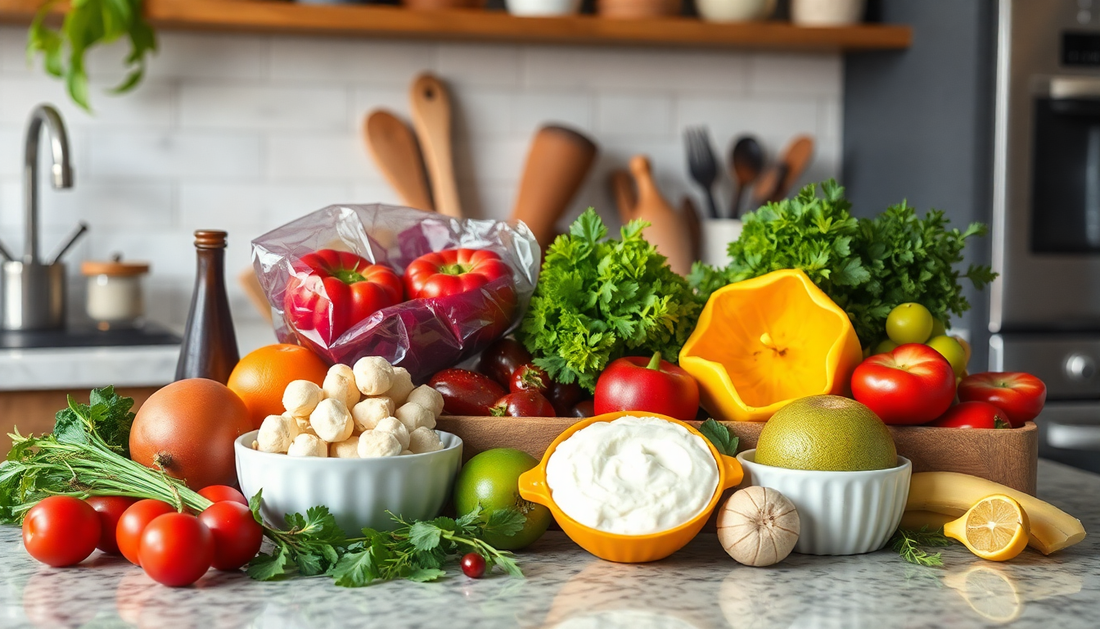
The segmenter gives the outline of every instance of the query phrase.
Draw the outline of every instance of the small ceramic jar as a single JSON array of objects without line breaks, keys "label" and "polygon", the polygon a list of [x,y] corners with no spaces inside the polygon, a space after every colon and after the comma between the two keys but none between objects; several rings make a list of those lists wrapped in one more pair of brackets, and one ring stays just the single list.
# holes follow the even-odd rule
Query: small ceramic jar
[{"label": "small ceramic jar", "polygon": [[149,270],[149,263],[125,262],[116,259],[109,261],[85,261],[82,266],[82,274],[87,277],[87,291],[86,310],[89,317],[102,329],[133,327],[139,325],[144,315],[144,304],[142,280]]}]

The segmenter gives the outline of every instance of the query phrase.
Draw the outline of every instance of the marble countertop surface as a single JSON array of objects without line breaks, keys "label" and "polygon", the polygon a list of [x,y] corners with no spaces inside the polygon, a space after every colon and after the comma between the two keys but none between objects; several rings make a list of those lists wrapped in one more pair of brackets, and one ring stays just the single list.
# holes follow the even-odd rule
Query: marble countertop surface
[{"label": "marble countertop surface", "polygon": [[172,589],[158,585],[124,560],[96,553],[77,568],[53,569],[36,563],[22,549],[18,528],[0,526],[0,627],[202,627],[208,629],[318,627],[553,627],[575,629],[801,628],[980,627],[988,626],[1094,628],[1100,613],[1100,477],[1041,460],[1039,470],[1039,495],[1080,518],[1091,535],[1074,547],[1047,558],[1030,549],[1008,563],[980,561],[958,544],[944,551],[944,569],[909,565],[889,550],[850,558],[794,555],[773,568],[750,568],[737,564],[723,552],[714,534],[703,534],[671,558],[650,564],[624,565],[598,560],[570,542],[561,532],[551,532],[518,557],[527,578],[518,579],[500,575],[474,581],[459,574],[434,583],[391,582],[359,589],[341,589],[322,577],[270,583],[253,582],[242,574],[209,573],[192,588]]}]

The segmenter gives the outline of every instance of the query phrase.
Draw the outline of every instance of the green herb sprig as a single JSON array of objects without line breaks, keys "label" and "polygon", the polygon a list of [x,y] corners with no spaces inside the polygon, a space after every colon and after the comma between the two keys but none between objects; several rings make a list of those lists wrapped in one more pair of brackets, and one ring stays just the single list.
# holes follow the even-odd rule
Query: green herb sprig
[{"label": "green herb sprig", "polygon": [[519,338],[533,355],[535,364],[545,369],[554,380],[565,384],[576,383],[592,392],[599,374],[611,361],[626,355],[650,355],[659,351],[663,356],[675,357],[693,329],[701,308],[686,280],[671,270],[665,258],[641,234],[647,223],[633,220],[621,229],[621,240],[607,239],[607,229],[597,213],[591,207],[572,224],[569,234],[561,236],[548,248],[538,284],[518,333]]},{"label": "green herb sprig", "polygon": [[920,547],[946,547],[952,544],[952,540],[944,535],[942,528],[931,530],[926,526],[922,526],[919,530],[898,529],[891,538],[889,544],[907,562],[919,565],[933,567],[943,565],[941,553],[929,553]]},{"label": "green herb sprig", "polygon": [[700,426],[699,430],[715,447],[721,454],[729,456],[736,456],[739,443],[739,438],[733,435],[727,426],[718,422],[712,418],[708,418]]},{"label": "green herb sprig", "polygon": [[[29,29],[27,51],[28,62],[32,62],[37,53],[43,52],[47,74],[64,79],[69,96],[84,109],[90,112],[88,82],[84,59],[86,50],[98,44],[108,44],[126,36],[130,42],[130,51],[124,61],[129,73],[123,81],[111,91],[118,93],[124,93],[134,88],[141,80],[145,72],[146,56],[157,49],[155,33],[142,14],[142,0],[73,0],[60,29],[54,30],[46,26],[45,20],[59,0],[49,0],[40,7]],[[67,45],[69,54],[66,61],[63,52]]]}]

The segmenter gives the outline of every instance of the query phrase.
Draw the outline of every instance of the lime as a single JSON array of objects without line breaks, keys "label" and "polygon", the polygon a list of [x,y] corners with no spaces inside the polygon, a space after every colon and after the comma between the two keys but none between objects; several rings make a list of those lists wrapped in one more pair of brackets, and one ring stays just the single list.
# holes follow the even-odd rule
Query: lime
[{"label": "lime", "polygon": [[946,333],[946,329],[944,323],[939,319],[933,318],[933,326],[932,330],[930,334],[930,338],[947,334]]},{"label": "lime", "polygon": [[897,454],[891,434],[883,422],[866,406],[852,399],[830,395],[820,395],[798,399],[783,407],[768,420],[759,437],[755,457],[755,463],[791,469],[826,471],[856,471],[894,468],[897,464]]},{"label": "lime", "polygon": [[874,349],[872,353],[876,355],[891,352],[898,347],[899,344],[888,338],[880,342]]},{"label": "lime", "polygon": [[497,448],[482,452],[468,460],[459,473],[455,483],[453,499],[457,515],[461,516],[475,510],[479,504],[485,513],[504,508],[514,508],[526,516],[527,522],[522,530],[510,537],[486,533],[483,540],[500,550],[514,550],[526,547],[543,535],[551,521],[551,514],[545,506],[532,503],[520,497],[518,491],[518,478],[524,472],[536,466],[538,462],[534,457],[520,450],[503,448]]},{"label": "lime", "polygon": [[898,344],[915,343],[923,343],[928,340],[932,332],[934,319],[928,309],[917,303],[905,303],[896,307],[889,313],[886,323],[886,331],[889,338]]},{"label": "lime", "polygon": [[967,358],[966,351],[958,341],[954,337],[940,335],[933,338],[927,342],[927,345],[938,351],[951,365],[954,372],[957,377],[961,377],[966,370],[967,364]]}]

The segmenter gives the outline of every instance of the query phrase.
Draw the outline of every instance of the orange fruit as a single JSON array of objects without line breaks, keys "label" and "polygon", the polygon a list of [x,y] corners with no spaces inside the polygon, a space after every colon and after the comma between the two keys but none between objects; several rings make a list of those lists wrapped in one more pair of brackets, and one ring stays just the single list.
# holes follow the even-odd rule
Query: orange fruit
[{"label": "orange fruit", "polygon": [[185,481],[188,486],[196,491],[211,485],[235,485],[237,481],[233,441],[252,429],[249,411],[240,398],[219,382],[202,378],[175,381],[153,393],[137,411],[129,437],[130,454],[133,461],[154,469],[161,467],[171,476]]},{"label": "orange fruit", "polygon": [[241,358],[228,379],[227,386],[243,400],[250,413],[253,427],[258,429],[265,417],[283,413],[282,397],[286,386],[293,380],[307,380],[322,385],[329,366],[309,349],[293,344],[275,344],[262,347]]}]

